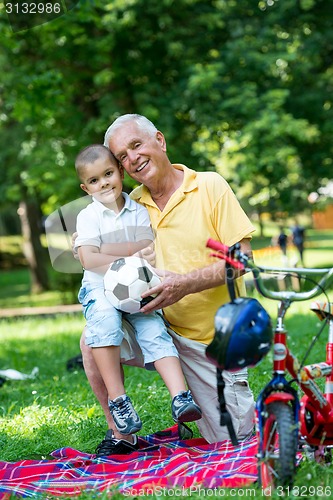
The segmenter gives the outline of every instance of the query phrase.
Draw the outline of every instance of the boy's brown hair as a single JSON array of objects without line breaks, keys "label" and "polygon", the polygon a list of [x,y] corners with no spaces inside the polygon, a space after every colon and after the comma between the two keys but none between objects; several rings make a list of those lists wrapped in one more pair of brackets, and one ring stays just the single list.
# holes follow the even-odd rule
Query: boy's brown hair
[{"label": "boy's brown hair", "polygon": [[75,167],[77,174],[80,179],[81,175],[81,171],[89,164],[92,164],[98,159],[105,157],[105,158],[109,158],[112,163],[116,163],[119,168],[119,163],[110,150],[110,149],[101,144],[94,144],[86,147],[79,152],[76,158],[75,163]]}]

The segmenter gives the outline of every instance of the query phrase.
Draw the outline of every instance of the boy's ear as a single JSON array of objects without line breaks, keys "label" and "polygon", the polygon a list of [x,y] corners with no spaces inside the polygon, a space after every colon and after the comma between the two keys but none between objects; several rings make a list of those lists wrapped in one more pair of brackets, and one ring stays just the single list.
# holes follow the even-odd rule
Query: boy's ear
[{"label": "boy's ear", "polygon": [[81,189],[85,192],[89,194],[87,187],[86,188],[85,184],[81,183],[80,186]]},{"label": "boy's ear", "polygon": [[122,179],[124,179],[124,167],[119,163],[118,162],[118,167],[121,178]]}]

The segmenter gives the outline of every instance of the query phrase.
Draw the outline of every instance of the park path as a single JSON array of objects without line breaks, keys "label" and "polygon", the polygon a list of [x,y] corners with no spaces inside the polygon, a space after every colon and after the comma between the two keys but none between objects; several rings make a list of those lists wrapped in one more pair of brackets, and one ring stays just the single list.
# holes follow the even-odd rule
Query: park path
[{"label": "park path", "polygon": [[46,316],[58,314],[69,313],[82,312],[82,308],[81,304],[73,304],[69,305],[59,305],[55,306],[35,307],[12,308],[4,309],[0,309],[0,318],[9,318],[31,316]]}]

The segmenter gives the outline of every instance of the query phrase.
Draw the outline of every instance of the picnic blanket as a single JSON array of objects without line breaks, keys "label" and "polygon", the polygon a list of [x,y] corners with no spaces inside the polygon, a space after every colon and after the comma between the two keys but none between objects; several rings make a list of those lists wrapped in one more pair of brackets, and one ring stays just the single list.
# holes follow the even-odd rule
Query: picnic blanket
[{"label": "picnic blanket", "polygon": [[180,494],[182,490],[197,491],[222,487],[234,488],[251,484],[257,480],[257,467],[256,463],[257,439],[253,437],[236,447],[232,446],[231,441],[209,444],[202,438],[197,438],[180,441],[177,430],[177,425],[163,431],[144,437],[139,437],[140,449],[128,455],[115,455],[101,458],[66,447],[51,452],[52,460],[24,460],[17,462],[0,462],[0,500],[9,499],[11,494],[23,498],[36,498],[40,493],[49,494],[55,497],[64,496],[72,497],[80,495],[83,490],[116,491],[128,496],[141,496],[158,491],[176,489],[177,496],[185,496]]}]

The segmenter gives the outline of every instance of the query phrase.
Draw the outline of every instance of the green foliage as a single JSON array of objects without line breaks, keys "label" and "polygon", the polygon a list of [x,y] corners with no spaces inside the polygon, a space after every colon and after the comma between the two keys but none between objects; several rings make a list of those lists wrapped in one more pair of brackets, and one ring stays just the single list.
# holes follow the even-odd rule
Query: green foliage
[{"label": "green foliage", "polygon": [[[331,163],[331,151],[325,147],[330,136],[325,133],[331,129],[331,112],[330,85],[327,73],[331,72],[328,58],[332,37],[328,19],[322,17],[330,2],[317,1],[306,4],[287,1],[283,2],[259,2],[257,9],[252,2],[242,3],[243,14],[239,16],[239,5],[230,2],[225,16],[225,43],[209,53],[207,60],[192,68],[189,90],[197,110],[196,120],[202,127],[195,147],[199,154],[207,157],[206,165],[213,163],[232,183],[240,196],[249,199],[249,203],[259,211],[294,213],[295,207],[299,210],[308,207],[307,196],[311,189],[316,190],[320,183],[330,176],[324,164]],[[208,111],[214,100],[214,113]],[[198,104],[205,99],[204,107]],[[306,190],[304,184],[305,176],[307,180]]]},{"label": "green foliage", "polygon": [[[80,2],[66,14],[50,22],[19,33],[13,33],[5,17],[0,19],[2,35],[0,100],[2,109],[0,120],[0,160],[4,167],[0,189],[1,200],[15,203],[23,197],[30,196],[37,200],[46,215],[58,206],[78,197],[80,193],[73,166],[75,157],[80,149],[90,143],[102,141],[105,128],[118,115],[127,112],[139,112],[151,118],[166,135],[172,161],[184,162],[196,169],[216,168],[231,181],[234,188],[257,211],[292,211],[307,207],[307,192],[316,189],[331,177],[332,159],[332,68],[333,35],[330,22],[333,0],[255,2],[247,0],[240,3],[222,0],[157,0],[121,0],[104,2],[98,0]],[[126,189],[133,188],[133,182],[126,177]]]}]

